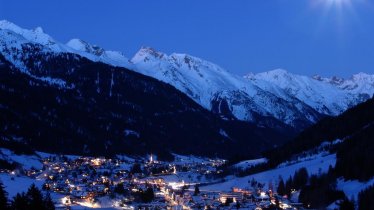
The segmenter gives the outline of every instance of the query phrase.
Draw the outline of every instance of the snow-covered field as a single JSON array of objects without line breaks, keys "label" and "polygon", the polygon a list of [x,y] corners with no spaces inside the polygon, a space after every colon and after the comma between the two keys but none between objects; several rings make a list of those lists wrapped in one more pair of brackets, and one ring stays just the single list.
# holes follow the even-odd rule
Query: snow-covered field
[{"label": "snow-covered field", "polygon": [[267,185],[270,182],[277,185],[280,175],[285,181],[289,176],[293,176],[295,172],[301,168],[305,167],[310,175],[315,174],[323,173],[327,172],[330,165],[334,167],[336,162],[336,154],[332,154],[326,156],[316,155],[314,159],[312,159],[305,161],[285,166],[259,173],[240,178],[234,177],[228,177],[226,182],[205,186],[200,188],[204,190],[221,191],[230,191],[234,187],[238,187],[242,188],[249,187],[249,182],[253,179],[258,182],[263,183]]},{"label": "snow-covered field", "polygon": [[265,158],[260,158],[258,159],[248,160],[242,161],[234,165],[233,166],[237,168],[244,169],[252,167],[259,164],[266,163],[267,161],[267,159]]},{"label": "snow-covered field", "polygon": [[207,158],[199,157],[191,155],[189,156],[183,155],[173,154],[175,158],[176,159],[172,162],[175,164],[180,164],[180,165],[184,164],[199,163],[208,163],[209,161],[209,159]]},{"label": "snow-covered field", "polygon": [[1,148],[0,151],[0,159],[2,159],[6,160],[10,162],[16,162],[22,164],[25,169],[29,169],[33,167],[33,168],[37,169],[41,169],[43,166],[41,162],[40,163],[40,158],[34,155],[17,155],[15,154],[11,151],[7,149]]},{"label": "snow-covered field", "polygon": [[[44,180],[37,180],[26,177],[25,176],[19,177],[5,173],[0,173],[0,179],[3,183],[5,187],[5,189],[8,193],[8,197],[11,198],[14,196],[18,193],[24,192],[34,183],[40,190],[44,182]],[[13,181],[12,179],[13,177]]]},{"label": "snow-covered field", "polygon": [[343,179],[339,179],[337,184],[337,188],[345,193],[348,199],[351,199],[352,197],[357,201],[359,191],[365,190],[365,189],[374,184],[374,178],[372,178],[372,179],[366,182],[360,182],[356,180],[354,180],[344,181]]},{"label": "snow-covered field", "polygon": [[174,174],[170,175],[160,176],[162,178],[167,182],[185,182],[186,184],[203,183],[210,181],[208,180],[207,180],[205,176],[197,173],[191,172],[178,172],[178,174]]}]

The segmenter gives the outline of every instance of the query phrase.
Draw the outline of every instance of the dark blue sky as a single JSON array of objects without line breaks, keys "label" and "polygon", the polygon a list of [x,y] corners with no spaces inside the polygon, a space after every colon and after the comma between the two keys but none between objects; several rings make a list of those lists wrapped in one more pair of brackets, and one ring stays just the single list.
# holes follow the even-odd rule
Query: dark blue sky
[{"label": "dark blue sky", "polygon": [[93,0],[66,0],[62,1],[38,0],[0,0],[0,19],[6,19],[26,28],[42,27],[44,31],[59,41],[65,42],[72,38],[79,38],[108,49],[123,51],[129,58],[142,46],[150,46],[166,53],[179,52],[187,53],[216,63],[230,71],[241,75],[250,72],[260,72],[278,68],[284,68],[291,72],[308,75],[319,74],[326,76],[337,75],[347,77],[354,73],[361,72],[374,73],[374,7],[366,0],[339,0],[344,3],[335,2],[328,8],[329,2],[338,0],[177,0],[109,0],[105,1]]}]

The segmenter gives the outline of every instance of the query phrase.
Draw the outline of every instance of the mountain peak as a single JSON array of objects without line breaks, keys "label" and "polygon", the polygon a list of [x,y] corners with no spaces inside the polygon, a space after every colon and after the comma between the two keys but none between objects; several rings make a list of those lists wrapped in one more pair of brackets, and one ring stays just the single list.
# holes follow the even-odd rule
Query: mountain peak
[{"label": "mountain peak", "polygon": [[78,39],[74,38],[76,39],[71,39],[66,45],[71,48],[75,50],[89,53],[98,56],[102,55],[105,51],[104,49],[96,45],[92,45],[87,42],[80,39]]},{"label": "mountain peak", "polygon": [[275,69],[264,73],[271,75],[285,75],[290,74],[287,70],[283,69],[279,69],[281,68],[277,69]]},{"label": "mountain peak", "polygon": [[55,47],[55,50],[60,49],[58,46],[52,46],[56,44],[56,43],[52,37],[45,33],[41,27],[36,27],[35,29],[31,30],[26,29],[22,28],[15,24],[9,21],[5,20],[1,20],[0,23],[0,29],[7,30],[11,31],[23,37],[27,40],[31,42],[33,42],[44,45],[48,45],[50,47]]},{"label": "mountain peak", "polygon": [[5,29],[10,30],[12,31],[21,29],[20,27],[9,21],[5,20],[0,20],[0,29]]},{"label": "mountain peak", "polygon": [[374,75],[371,75],[363,72],[359,72],[359,73],[352,75],[351,79],[354,81],[370,80],[374,80]]},{"label": "mountain peak", "polygon": [[321,75],[317,74],[316,74],[312,76],[312,80],[313,79],[320,81],[323,81],[324,79]]},{"label": "mountain peak", "polygon": [[161,59],[166,56],[164,53],[158,51],[153,48],[149,47],[141,47],[137,53],[134,56],[131,60],[132,63],[137,63],[142,61],[146,61],[145,62],[151,59]]},{"label": "mountain peak", "polygon": [[184,65],[188,66],[189,69],[193,69],[197,70],[200,66],[200,68],[202,67],[206,69],[207,70],[223,71],[223,69],[216,64],[213,63],[209,61],[204,60],[200,58],[192,56],[188,54],[178,53],[173,53],[169,56],[174,62],[178,63],[178,66]]},{"label": "mountain peak", "polygon": [[292,80],[296,75],[293,74],[283,69],[275,69],[270,71],[259,73],[258,73],[252,76],[252,79],[258,79],[275,80]]},{"label": "mountain peak", "polygon": [[254,79],[255,75],[253,72],[250,72],[246,74],[242,77],[245,79],[249,79],[248,80]]},{"label": "mountain peak", "polygon": [[36,33],[44,33],[44,30],[40,27],[36,27],[36,28],[32,30]]},{"label": "mountain peak", "polygon": [[334,76],[330,79],[330,83],[335,84],[340,84],[344,82],[344,79],[336,76]]},{"label": "mountain peak", "polygon": [[139,51],[137,52],[140,53],[149,54],[155,57],[157,57],[162,58],[165,54],[151,47],[143,47],[145,46],[141,47]]}]

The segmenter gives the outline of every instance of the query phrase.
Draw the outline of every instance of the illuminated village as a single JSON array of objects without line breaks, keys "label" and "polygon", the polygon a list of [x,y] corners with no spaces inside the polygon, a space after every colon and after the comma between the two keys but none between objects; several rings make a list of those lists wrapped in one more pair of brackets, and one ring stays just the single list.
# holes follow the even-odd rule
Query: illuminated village
[{"label": "illuminated village", "polygon": [[227,161],[220,159],[193,159],[187,160],[185,156],[177,156],[173,162],[156,161],[154,156],[150,155],[147,159],[137,160],[126,157],[119,157],[115,159],[86,157],[80,157],[52,156],[43,158],[43,170],[25,170],[26,175],[34,179],[43,181],[42,189],[55,194],[56,209],[76,209],[76,207],[97,208],[110,207],[116,209],[269,209],[276,205],[283,209],[293,209],[300,204],[291,204],[288,200],[276,195],[271,186],[265,189],[264,185],[253,180],[245,186],[238,186],[228,191],[216,191],[204,190],[204,186],[220,183],[222,179],[220,167]]}]

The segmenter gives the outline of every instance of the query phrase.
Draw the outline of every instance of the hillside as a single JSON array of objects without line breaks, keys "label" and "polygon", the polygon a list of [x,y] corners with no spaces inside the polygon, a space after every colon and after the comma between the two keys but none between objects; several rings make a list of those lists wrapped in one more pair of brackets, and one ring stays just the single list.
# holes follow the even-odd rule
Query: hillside
[{"label": "hillside", "polygon": [[121,153],[132,154],[158,153],[166,155],[170,152],[191,154],[228,156],[241,152],[252,155],[256,155],[265,148],[273,145],[282,143],[282,134],[266,128],[260,128],[252,124],[235,121],[225,121],[200,106],[172,86],[123,68],[114,67],[101,63],[96,63],[69,53],[54,54],[42,52],[38,45],[30,45],[22,52],[29,57],[25,61],[28,72],[24,73],[1,57],[0,85],[1,122],[0,134],[2,139],[0,147],[10,147],[25,152],[30,148],[58,153],[108,155]]},{"label": "hillside", "polygon": [[[374,121],[374,98],[367,101],[356,106],[348,110],[336,117],[328,117],[300,133],[296,138],[282,146],[274,150],[269,151],[266,155],[270,160],[269,164],[275,165],[281,161],[291,158],[293,155],[298,154],[304,151],[312,149],[316,147],[326,140],[331,142],[337,139],[345,140],[343,144],[347,144],[350,142],[367,141],[368,145],[374,143],[370,139],[372,124]],[[353,139],[359,139],[357,141]],[[353,149],[351,148],[347,150]]]}]

